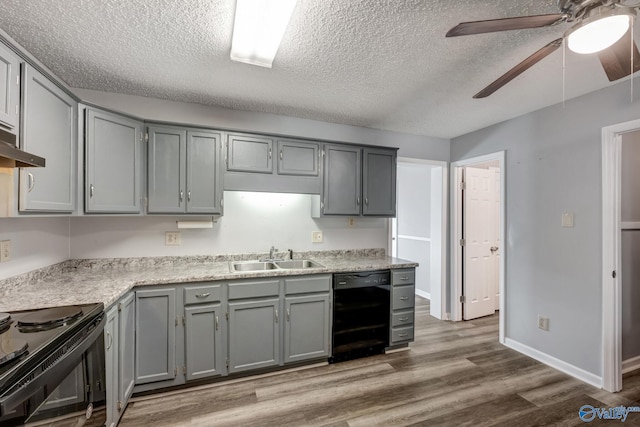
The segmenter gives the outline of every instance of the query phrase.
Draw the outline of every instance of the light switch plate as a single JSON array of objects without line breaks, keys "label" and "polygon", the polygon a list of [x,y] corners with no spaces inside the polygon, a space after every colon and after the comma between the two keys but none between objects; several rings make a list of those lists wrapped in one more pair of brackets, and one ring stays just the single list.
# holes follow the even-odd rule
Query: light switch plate
[{"label": "light switch plate", "polygon": [[181,241],[180,232],[166,232],[165,235],[165,245],[168,246],[177,246],[181,245]]},{"label": "light switch plate", "polygon": [[4,241],[0,241],[0,262],[6,262],[11,260],[11,242],[10,240],[6,240]]},{"label": "light switch plate", "polygon": [[312,234],[312,243],[322,243],[323,241],[323,235],[322,231],[313,231]]},{"label": "light switch plate", "polygon": [[569,228],[574,227],[574,214],[572,213],[563,213],[562,216],[562,227],[566,227]]}]

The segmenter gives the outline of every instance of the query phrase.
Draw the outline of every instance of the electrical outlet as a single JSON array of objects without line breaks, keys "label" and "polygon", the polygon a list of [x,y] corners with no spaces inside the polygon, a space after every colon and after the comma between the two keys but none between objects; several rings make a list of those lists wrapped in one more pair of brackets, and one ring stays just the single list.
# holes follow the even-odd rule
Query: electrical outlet
[{"label": "electrical outlet", "polygon": [[574,226],[574,214],[572,213],[563,213],[562,216],[562,227],[569,228],[575,227]]},{"label": "electrical outlet", "polygon": [[322,231],[313,231],[312,234],[312,243],[322,243],[323,241],[323,235]]},{"label": "electrical outlet", "polygon": [[349,227],[353,227],[355,224],[355,219],[351,217],[349,218],[348,219],[348,225]]},{"label": "electrical outlet", "polygon": [[538,328],[545,331],[549,331],[549,318],[541,316],[538,316]]},{"label": "electrical outlet", "polygon": [[4,241],[0,241],[0,262],[6,262],[11,260],[11,242],[10,240],[6,240]]},{"label": "electrical outlet", "polygon": [[181,241],[180,232],[166,232],[165,235],[165,245],[168,246],[177,246],[181,245]]}]

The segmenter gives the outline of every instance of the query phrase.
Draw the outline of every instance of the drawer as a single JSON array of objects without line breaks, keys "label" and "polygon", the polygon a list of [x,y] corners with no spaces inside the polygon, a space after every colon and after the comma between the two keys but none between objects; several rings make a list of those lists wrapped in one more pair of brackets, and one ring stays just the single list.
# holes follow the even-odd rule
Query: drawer
[{"label": "drawer", "polygon": [[234,299],[257,298],[263,297],[278,296],[279,294],[279,290],[280,280],[265,280],[263,281],[246,281],[234,283],[230,283],[229,286],[228,299]]},{"label": "drawer", "polygon": [[392,289],[392,296],[391,309],[395,311],[396,310],[411,308],[413,308],[415,304],[415,293],[413,284],[406,286],[394,286]]},{"label": "drawer", "polygon": [[404,269],[400,270],[391,270],[392,280],[392,284],[396,285],[411,284],[415,283],[415,269]]},{"label": "drawer", "polygon": [[222,285],[218,284],[214,285],[209,285],[200,284],[196,285],[189,285],[184,287],[184,304],[189,304],[209,302],[217,302],[222,300]]},{"label": "drawer", "polygon": [[321,275],[317,276],[289,278],[284,280],[285,294],[289,295],[294,294],[329,292],[331,288],[331,276],[325,275]]},{"label": "drawer", "polygon": [[414,310],[409,310],[411,311],[393,312],[391,318],[391,326],[394,327],[413,324],[414,322]]},{"label": "drawer", "polygon": [[396,328],[392,329],[391,334],[391,342],[392,344],[400,342],[413,341],[414,337],[414,326],[404,327]]}]

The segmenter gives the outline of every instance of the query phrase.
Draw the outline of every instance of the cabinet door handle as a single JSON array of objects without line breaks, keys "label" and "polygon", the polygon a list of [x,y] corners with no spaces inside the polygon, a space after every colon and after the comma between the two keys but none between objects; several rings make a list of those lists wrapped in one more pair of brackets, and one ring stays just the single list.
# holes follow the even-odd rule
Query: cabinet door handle
[{"label": "cabinet door handle", "polygon": [[279,154],[280,160],[283,160],[283,150],[280,150]]},{"label": "cabinet door handle", "polygon": [[113,339],[111,333],[108,331],[106,331],[106,334],[108,339],[108,343],[106,349],[107,350],[109,350],[111,347],[113,343]]},{"label": "cabinet door handle", "polygon": [[275,311],[275,323],[278,323],[279,319],[278,312],[277,308]]},{"label": "cabinet door handle", "polygon": [[219,330],[219,317],[217,314],[215,317],[215,330]]},{"label": "cabinet door handle", "polygon": [[190,202],[191,200],[191,194],[190,190],[188,191],[187,192],[187,201]]},{"label": "cabinet door handle", "polygon": [[209,294],[211,293],[206,292],[208,293],[197,294],[195,295],[197,299],[198,298],[205,298],[211,295]]},{"label": "cabinet door handle", "polygon": [[401,338],[407,337],[408,335],[408,333],[401,333],[397,335]]},{"label": "cabinet door handle", "polygon": [[94,195],[94,186],[95,185],[91,184],[89,190],[90,190],[89,193],[91,199]]},{"label": "cabinet door handle", "polygon": [[290,320],[290,308],[287,308],[286,314],[287,316],[287,322],[291,321]]},{"label": "cabinet door handle", "polygon": [[365,197],[364,202],[365,200],[365,205],[368,205],[368,197]]},{"label": "cabinet door handle", "polygon": [[183,198],[184,194],[183,190],[180,190],[179,193],[179,202],[181,203],[183,202]]},{"label": "cabinet door handle", "polygon": [[357,197],[356,200],[357,205],[359,206],[360,204],[360,197]]},{"label": "cabinet door handle", "polygon": [[34,175],[30,172],[28,174],[28,187],[27,191],[30,192],[33,190],[35,183],[35,179]]},{"label": "cabinet door handle", "polygon": [[408,321],[410,319],[407,317],[402,317],[398,319],[399,321],[404,322]]},{"label": "cabinet door handle", "polygon": [[407,296],[402,296],[404,297],[400,297],[401,302],[402,301],[405,301],[409,299],[409,297]]},{"label": "cabinet door handle", "polygon": [[272,158],[272,150],[273,149],[269,148],[268,155],[269,160],[273,159]]}]

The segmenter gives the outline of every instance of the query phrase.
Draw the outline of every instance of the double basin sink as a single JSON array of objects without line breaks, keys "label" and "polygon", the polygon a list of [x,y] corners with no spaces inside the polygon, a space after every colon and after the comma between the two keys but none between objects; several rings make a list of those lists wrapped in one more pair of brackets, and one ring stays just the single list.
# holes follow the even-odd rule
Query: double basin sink
[{"label": "double basin sink", "polygon": [[229,263],[231,272],[246,272],[259,271],[283,269],[300,269],[321,268],[325,267],[321,264],[312,260],[302,259],[304,260],[284,260],[280,261],[276,260],[272,261],[238,261]]}]

